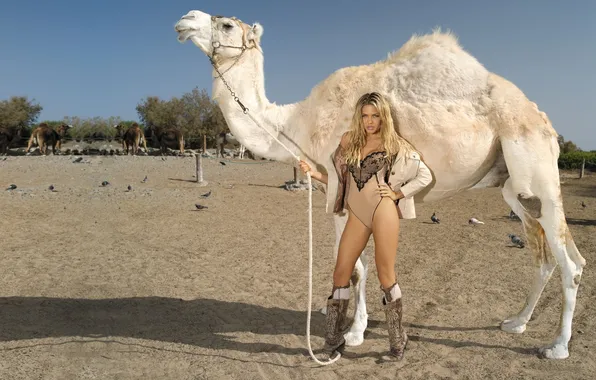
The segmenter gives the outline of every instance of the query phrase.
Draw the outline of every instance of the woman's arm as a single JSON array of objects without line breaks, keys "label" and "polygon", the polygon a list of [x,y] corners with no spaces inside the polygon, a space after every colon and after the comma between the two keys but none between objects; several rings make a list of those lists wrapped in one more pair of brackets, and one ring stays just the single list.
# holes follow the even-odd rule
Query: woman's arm
[{"label": "woman's arm", "polygon": [[429,169],[422,160],[419,160],[416,176],[410,180],[407,184],[403,186],[399,189],[398,193],[401,192],[402,197],[411,197],[423,189],[427,186],[432,182],[432,174]]},{"label": "woman's arm", "polygon": [[[341,172],[341,166],[345,164],[345,159],[343,156],[343,149],[345,149],[349,141],[348,132],[347,132],[342,135],[340,143],[336,149],[333,156],[333,162],[339,175]],[[299,163],[300,168],[305,175],[308,172],[310,172],[312,178],[316,180],[321,182],[326,185],[328,184],[328,175],[317,171],[313,171],[309,164],[302,160]]]},{"label": "woman's arm", "polygon": [[300,160],[299,164],[300,168],[304,174],[310,172],[311,178],[312,178],[327,185],[328,181],[328,175],[322,173],[318,171],[313,171],[309,164],[302,160]]},{"label": "woman's arm", "polygon": [[321,182],[326,185],[328,184],[328,175],[317,171],[313,172],[311,172],[311,176],[312,178]]}]

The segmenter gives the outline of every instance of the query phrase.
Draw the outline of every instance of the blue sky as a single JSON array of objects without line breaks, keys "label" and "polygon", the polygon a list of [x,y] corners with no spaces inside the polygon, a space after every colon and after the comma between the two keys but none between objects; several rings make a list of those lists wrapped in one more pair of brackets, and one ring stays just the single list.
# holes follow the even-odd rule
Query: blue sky
[{"label": "blue sky", "polygon": [[66,0],[44,1],[18,0],[0,4],[0,100],[13,95],[25,95],[38,101],[44,108],[40,119],[61,119],[65,116],[100,117],[119,116],[126,120],[137,120],[136,105],[144,97],[154,95],[167,99],[190,91],[196,86],[211,91],[210,66],[202,52],[189,42],[183,45],[177,42],[173,26],[182,15],[195,8],[208,13],[237,17],[248,23],[260,21],[265,31],[262,41],[265,57],[265,82],[268,99],[280,104],[302,100],[316,84],[341,67],[364,64],[385,58],[389,52],[395,51],[414,33],[428,33],[436,26],[456,32],[463,46],[490,70],[512,81],[552,119],[556,131],[586,150],[596,149],[595,117],[591,114],[596,107],[596,42],[596,1],[580,0],[565,2],[552,0],[500,1],[396,1],[345,1],[204,1],[110,0],[96,1]]}]

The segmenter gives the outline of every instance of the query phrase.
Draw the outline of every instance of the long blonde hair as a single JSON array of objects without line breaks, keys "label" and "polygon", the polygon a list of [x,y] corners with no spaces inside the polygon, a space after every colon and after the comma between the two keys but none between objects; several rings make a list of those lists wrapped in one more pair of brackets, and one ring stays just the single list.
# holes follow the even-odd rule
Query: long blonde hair
[{"label": "long blonde hair", "polygon": [[399,136],[395,128],[388,101],[380,94],[376,92],[371,92],[361,96],[357,102],[354,112],[350,127],[348,132],[349,142],[345,150],[345,157],[348,164],[360,166],[361,156],[361,152],[366,143],[367,136],[362,118],[362,108],[367,105],[371,105],[377,108],[379,112],[381,120],[381,133],[382,149],[386,154],[385,158],[389,161],[398,154],[407,154],[415,150],[406,140]]}]

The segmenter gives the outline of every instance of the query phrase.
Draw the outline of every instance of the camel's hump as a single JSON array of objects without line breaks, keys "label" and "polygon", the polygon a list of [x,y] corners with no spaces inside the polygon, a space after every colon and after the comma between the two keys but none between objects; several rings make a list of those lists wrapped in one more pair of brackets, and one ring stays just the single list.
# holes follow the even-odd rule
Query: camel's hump
[{"label": "camel's hump", "polygon": [[477,59],[463,49],[454,34],[436,31],[430,34],[411,37],[400,49],[389,56],[385,64],[391,66],[393,72],[399,83],[398,91],[402,97],[414,100],[449,98],[454,100],[474,96],[487,87],[489,72]]}]

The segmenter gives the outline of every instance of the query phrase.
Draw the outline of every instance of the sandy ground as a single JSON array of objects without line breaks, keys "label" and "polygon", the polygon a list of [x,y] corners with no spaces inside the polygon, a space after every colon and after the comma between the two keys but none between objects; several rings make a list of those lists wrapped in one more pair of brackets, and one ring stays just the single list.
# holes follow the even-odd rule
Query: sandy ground
[{"label": "sandy ground", "polygon": [[[595,308],[596,280],[592,267],[596,245],[596,176],[565,180],[562,186],[568,220],[577,245],[588,262],[580,287],[568,359],[556,362],[538,358],[536,348],[551,341],[556,333],[560,307],[560,279],[557,271],[548,285],[525,334],[507,334],[498,329],[499,322],[521,308],[533,272],[529,250],[508,247],[507,233],[522,233],[521,224],[506,218],[509,210],[497,189],[478,190],[459,195],[447,201],[417,205],[419,219],[403,222],[397,268],[405,304],[405,322],[411,338],[403,363],[377,363],[388,344],[371,245],[367,249],[371,263],[367,290],[370,321],[363,346],[347,348],[341,362],[320,369],[309,359],[306,346],[307,268],[307,191],[291,192],[279,188],[293,176],[290,166],[266,161],[230,161],[224,166],[216,160],[205,159],[206,188],[193,183],[194,157],[111,157],[87,156],[82,163],[73,163],[70,156],[10,157],[0,162],[0,327],[0,379],[397,379],[513,379],[589,379],[596,370]],[[314,192],[314,267],[312,341],[314,349],[322,346],[324,316],[318,312],[331,288],[333,236],[332,215],[324,213],[324,194]],[[473,215],[487,224],[472,228],[466,221]],[[442,220],[441,225],[430,224],[429,216],[434,210]],[[19,187],[9,192],[2,189],[13,183]],[[211,189],[212,195],[206,200],[199,196]],[[197,212],[195,202],[209,207]],[[582,199],[589,206],[584,210],[579,204]],[[53,183],[57,192],[46,190]]]}]

